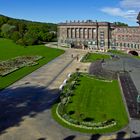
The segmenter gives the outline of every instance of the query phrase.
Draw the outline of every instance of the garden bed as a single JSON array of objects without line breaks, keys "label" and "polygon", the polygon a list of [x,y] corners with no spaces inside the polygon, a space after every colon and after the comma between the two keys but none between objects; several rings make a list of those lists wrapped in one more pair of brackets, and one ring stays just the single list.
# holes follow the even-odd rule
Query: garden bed
[{"label": "garden bed", "polygon": [[86,74],[76,73],[69,79],[66,85],[61,92],[60,98],[60,102],[53,109],[53,115],[56,120],[61,124],[66,127],[82,132],[95,133],[101,133],[112,132],[120,130],[122,128],[127,125],[128,121],[128,119],[122,99],[118,82],[119,81],[115,80],[109,82],[98,79],[95,78],[97,77],[90,77],[90,76]]},{"label": "garden bed", "polygon": [[20,56],[18,57],[14,57],[16,58],[9,59],[5,61],[0,61],[0,76],[5,76],[13,72],[22,68],[26,66],[34,66],[38,64],[38,62],[36,62],[44,57],[40,56]]}]

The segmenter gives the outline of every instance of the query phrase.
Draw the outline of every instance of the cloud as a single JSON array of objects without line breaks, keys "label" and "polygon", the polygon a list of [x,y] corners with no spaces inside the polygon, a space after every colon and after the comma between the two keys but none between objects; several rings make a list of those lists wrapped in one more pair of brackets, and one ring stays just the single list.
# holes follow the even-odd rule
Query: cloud
[{"label": "cloud", "polygon": [[122,17],[126,19],[136,21],[136,18],[139,12],[140,8],[140,0],[122,0],[119,2],[119,6],[117,7],[105,7],[101,9],[101,11],[109,15],[114,16]]},{"label": "cloud", "polygon": [[131,8],[140,9],[140,0],[123,0],[120,2],[120,6],[124,8]]},{"label": "cloud", "polygon": [[122,10],[121,8],[109,7],[104,7],[106,8],[102,8],[101,11],[109,15],[113,16],[117,16],[125,18],[131,20],[136,21],[136,18],[138,13],[134,10]]},{"label": "cloud", "polygon": [[120,8],[106,7],[104,8],[102,8],[101,11],[110,15],[115,16],[120,16],[124,15],[124,13]]},{"label": "cloud", "polygon": [[128,19],[133,20],[135,21],[138,14],[135,10],[128,10],[124,15],[124,17]]}]

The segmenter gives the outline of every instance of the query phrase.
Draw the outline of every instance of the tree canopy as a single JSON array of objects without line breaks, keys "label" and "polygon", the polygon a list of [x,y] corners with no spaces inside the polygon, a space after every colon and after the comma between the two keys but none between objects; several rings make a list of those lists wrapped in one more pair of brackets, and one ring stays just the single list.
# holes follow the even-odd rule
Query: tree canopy
[{"label": "tree canopy", "polygon": [[29,45],[40,44],[44,42],[52,41],[56,40],[57,36],[57,25],[52,23],[46,23],[36,22],[24,20],[11,18],[3,15],[0,15],[0,37],[2,37],[12,39],[15,43],[28,46]]},{"label": "tree canopy", "polygon": [[128,26],[128,24],[120,22],[114,22],[115,25],[120,26]]}]

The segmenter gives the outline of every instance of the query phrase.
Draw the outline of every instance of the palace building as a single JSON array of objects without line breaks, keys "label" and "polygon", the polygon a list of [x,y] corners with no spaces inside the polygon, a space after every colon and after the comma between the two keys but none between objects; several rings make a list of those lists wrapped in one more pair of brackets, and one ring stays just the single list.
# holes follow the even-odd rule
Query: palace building
[{"label": "palace building", "polygon": [[[136,26],[132,27],[128,26],[122,26],[124,27],[116,26],[115,24],[107,22],[100,22],[89,20],[85,21],[81,21],[83,22],[77,21],[69,21],[71,22],[66,21],[65,23],[60,23],[58,26],[58,45],[61,46],[68,46],[72,48],[80,48],[87,49],[85,48],[96,50],[106,51],[109,49],[119,49],[119,50],[123,49],[127,49],[131,50],[135,49],[136,50],[140,50],[140,26]],[[139,25],[140,23],[140,12],[137,18]]]}]

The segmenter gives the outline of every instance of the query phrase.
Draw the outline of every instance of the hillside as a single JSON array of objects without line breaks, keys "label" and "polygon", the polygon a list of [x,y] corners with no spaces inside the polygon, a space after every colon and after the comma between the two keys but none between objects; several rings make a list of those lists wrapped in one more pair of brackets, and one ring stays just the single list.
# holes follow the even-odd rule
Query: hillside
[{"label": "hillside", "polygon": [[0,15],[0,37],[11,39],[16,43],[22,45],[28,46],[29,45],[42,44],[43,42],[54,41],[56,40],[57,25],[52,23],[45,23],[30,21],[26,20],[18,19],[13,18],[2,15]]}]

